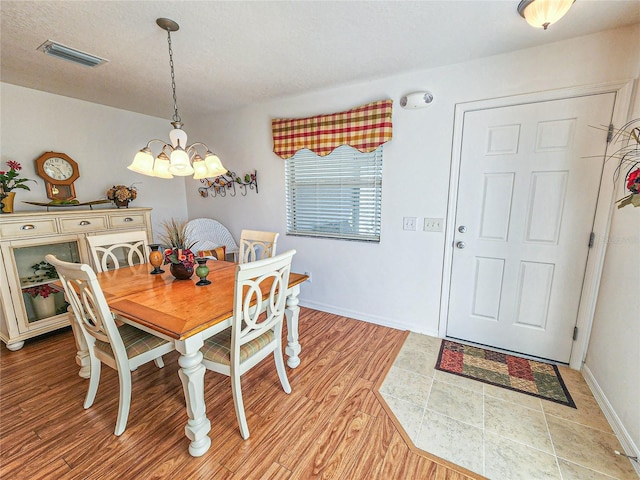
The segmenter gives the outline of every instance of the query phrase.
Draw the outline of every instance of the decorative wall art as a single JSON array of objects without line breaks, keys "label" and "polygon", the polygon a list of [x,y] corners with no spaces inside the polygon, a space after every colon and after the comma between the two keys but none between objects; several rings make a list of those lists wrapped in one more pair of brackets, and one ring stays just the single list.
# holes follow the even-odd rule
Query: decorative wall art
[{"label": "decorative wall art", "polygon": [[219,196],[224,197],[228,194],[234,198],[237,193],[236,188],[240,191],[241,195],[246,196],[248,190],[255,190],[258,194],[257,173],[255,169],[252,173],[247,173],[243,178],[230,171],[223,175],[218,176],[214,178],[207,178],[199,180],[206,185],[197,189],[202,198],[212,197],[213,198]]}]

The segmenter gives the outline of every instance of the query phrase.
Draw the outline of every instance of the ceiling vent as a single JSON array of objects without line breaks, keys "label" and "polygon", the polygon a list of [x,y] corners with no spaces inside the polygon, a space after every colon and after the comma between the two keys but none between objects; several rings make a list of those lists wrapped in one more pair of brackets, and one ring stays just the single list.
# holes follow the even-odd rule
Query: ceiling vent
[{"label": "ceiling vent", "polygon": [[95,67],[107,62],[108,60],[68,47],[54,41],[48,40],[41,45],[36,49],[48,55],[89,67]]}]

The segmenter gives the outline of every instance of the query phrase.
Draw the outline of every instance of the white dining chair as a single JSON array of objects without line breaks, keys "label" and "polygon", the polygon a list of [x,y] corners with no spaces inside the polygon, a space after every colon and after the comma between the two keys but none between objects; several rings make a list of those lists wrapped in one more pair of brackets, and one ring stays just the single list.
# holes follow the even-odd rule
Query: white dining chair
[{"label": "white dining chair", "polygon": [[245,230],[241,231],[239,257],[239,263],[246,263],[271,257],[276,254],[277,239],[280,233],[251,230]]},{"label": "white dining chair", "polygon": [[56,269],[77,322],[88,346],[90,361],[90,375],[88,391],[84,403],[84,409],[92,407],[98,388],[102,363],[116,370],[119,378],[119,399],[118,414],[114,434],[119,437],[126,428],[130,406],[131,392],[131,372],[143,364],[154,360],[159,368],[163,366],[161,356],[174,350],[174,343],[126,324],[117,327],[99,284],[95,273],[89,265],[65,262],[58,259],[51,253],[44,258]]},{"label": "white dining chair", "polygon": [[99,273],[105,271],[119,268],[126,265],[130,266],[147,263],[148,259],[148,243],[147,236],[145,231],[132,231],[97,235],[91,235],[86,237],[89,248],[93,261],[95,271]]},{"label": "white dining chair", "polygon": [[[236,269],[232,326],[206,340],[202,349],[203,363],[207,369],[230,377],[236,415],[242,438],[247,439],[250,435],[245,415],[241,385],[241,376],[255,366],[273,352],[277,373],[284,391],[290,394],[291,388],[287,377],[282,350],[282,328],[291,264],[295,250],[291,250],[280,255],[262,260],[238,265]],[[267,292],[267,296],[263,300],[263,292]]]},{"label": "white dining chair", "polygon": [[197,218],[187,222],[185,229],[185,234],[189,242],[195,242],[190,250],[196,252],[201,251],[214,250],[218,247],[225,246],[226,255],[232,255],[235,259],[238,253],[239,248],[233,237],[227,228],[219,222],[213,219],[207,218]]}]

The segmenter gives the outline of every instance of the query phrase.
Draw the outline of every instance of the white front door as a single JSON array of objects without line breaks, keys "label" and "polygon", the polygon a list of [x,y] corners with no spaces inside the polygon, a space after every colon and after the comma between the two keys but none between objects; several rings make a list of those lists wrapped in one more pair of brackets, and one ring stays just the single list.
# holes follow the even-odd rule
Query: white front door
[{"label": "white front door", "polygon": [[586,264],[606,145],[606,129],[612,118],[615,94],[609,93],[466,112],[463,128],[448,315],[447,336],[561,362],[569,361]]}]

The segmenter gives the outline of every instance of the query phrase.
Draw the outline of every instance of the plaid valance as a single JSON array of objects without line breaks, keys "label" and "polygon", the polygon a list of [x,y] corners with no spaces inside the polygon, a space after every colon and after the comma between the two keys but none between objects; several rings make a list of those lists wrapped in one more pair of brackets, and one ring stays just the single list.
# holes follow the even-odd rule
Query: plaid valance
[{"label": "plaid valance", "polygon": [[290,158],[300,149],[307,148],[319,156],[325,156],[341,145],[349,145],[363,152],[371,152],[392,138],[392,100],[388,99],[368,104],[343,112],[306,118],[290,119],[272,119],[272,128],[274,144],[273,152],[284,159]]}]

